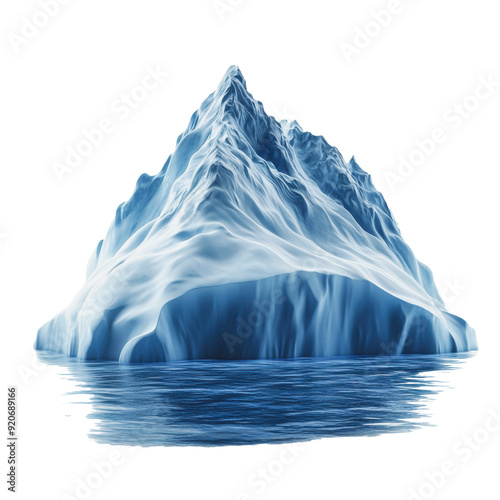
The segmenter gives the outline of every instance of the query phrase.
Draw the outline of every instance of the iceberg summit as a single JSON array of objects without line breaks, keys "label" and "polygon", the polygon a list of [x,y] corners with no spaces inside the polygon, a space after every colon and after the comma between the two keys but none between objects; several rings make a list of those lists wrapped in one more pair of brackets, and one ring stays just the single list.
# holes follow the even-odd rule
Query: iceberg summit
[{"label": "iceberg summit", "polygon": [[296,121],[276,121],[248,91],[240,70],[232,65],[217,88],[192,116],[186,131],[179,136],[175,150],[157,175],[142,174],[130,199],[118,207],[113,223],[89,260],[86,282],[69,307],[39,329],[34,347],[86,360],[112,360],[128,363],[197,359],[259,359],[355,355],[448,353],[477,349],[475,332],[464,320],[447,312],[437,290],[430,270],[417,260],[403,238],[385,200],[353,158],[348,162],[322,137],[303,131]]}]

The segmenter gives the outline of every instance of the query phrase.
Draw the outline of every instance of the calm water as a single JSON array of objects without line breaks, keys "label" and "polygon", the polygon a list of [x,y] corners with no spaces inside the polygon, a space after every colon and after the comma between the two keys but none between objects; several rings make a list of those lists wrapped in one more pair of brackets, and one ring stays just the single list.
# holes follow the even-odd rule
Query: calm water
[{"label": "calm water", "polygon": [[75,383],[75,394],[89,395],[91,399],[89,418],[96,419],[90,438],[102,443],[149,446],[166,446],[187,445],[208,446],[290,442],[337,436],[362,436],[393,432],[405,432],[427,424],[426,406],[429,400],[445,387],[440,376],[443,371],[459,368],[470,354],[384,357],[348,357],[324,359],[266,360],[231,362],[205,361],[174,362],[166,364],[132,365],[127,366],[105,362],[84,362],[40,352],[41,361],[66,367],[70,373],[64,375]]}]

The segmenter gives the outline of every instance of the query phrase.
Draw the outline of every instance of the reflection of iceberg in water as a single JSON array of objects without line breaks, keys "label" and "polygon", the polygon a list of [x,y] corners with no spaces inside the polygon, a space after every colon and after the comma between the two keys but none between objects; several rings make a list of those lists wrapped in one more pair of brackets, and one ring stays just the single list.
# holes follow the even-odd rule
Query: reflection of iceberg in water
[{"label": "reflection of iceberg in water", "polygon": [[426,403],[443,388],[439,371],[459,368],[471,354],[386,356],[303,359],[280,361],[261,360],[232,362],[194,361],[137,365],[69,360],[57,355],[40,354],[42,360],[67,367],[72,380],[78,384],[78,394],[90,395],[93,408],[89,416],[98,421],[90,436],[99,442],[118,445],[163,446],[188,445],[207,446],[289,442],[339,436],[361,436],[410,431],[426,424]]}]

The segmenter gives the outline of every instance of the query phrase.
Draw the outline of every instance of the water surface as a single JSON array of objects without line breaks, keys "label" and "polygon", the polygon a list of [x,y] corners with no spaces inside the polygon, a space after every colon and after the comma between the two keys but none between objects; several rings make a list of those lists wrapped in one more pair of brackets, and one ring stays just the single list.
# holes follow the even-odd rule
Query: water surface
[{"label": "water surface", "polygon": [[446,371],[459,368],[471,354],[377,356],[241,361],[191,361],[156,364],[122,365],[112,362],[86,362],[47,353],[38,353],[42,361],[63,366],[68,369],[66,374],[75,384],[74,394],[90,396],[89,418],[96,419],[90,437],[98,442],[120,445],[159,446],[209,446],[291,442],[338,436],[365,436],[391,432],[408,432],[429,423],[428,402],[446,387],[443,381]]}]

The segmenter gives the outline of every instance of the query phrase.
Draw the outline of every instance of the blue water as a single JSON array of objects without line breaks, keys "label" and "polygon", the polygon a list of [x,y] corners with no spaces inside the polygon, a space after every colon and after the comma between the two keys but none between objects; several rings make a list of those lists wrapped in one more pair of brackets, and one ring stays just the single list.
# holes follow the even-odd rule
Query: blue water
[{"label": "blue water", "polygon": [[89,395],[91,407],[88,418],[96,419],[90,437],[98,442],[119,445],[160,446],[209,446],[291,442],[338,436],[365,436],[391,432],[408,432],[429,423],[427,402],[445,388],[443,372],[461,367],[471,354],[378,356],[374,357],[311,358],[284,360],[171,362],[166,364],[121,365],[117,363],[79,361],[44,352],[38,354],[42,361],[67,367],[67,376],[76,384],[74,394]]}]

